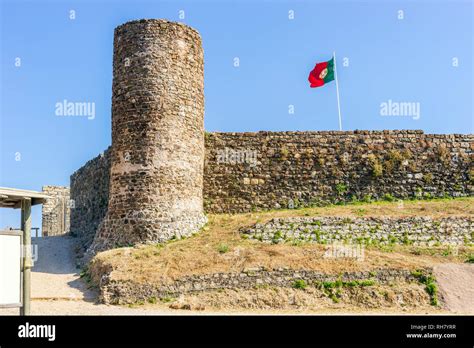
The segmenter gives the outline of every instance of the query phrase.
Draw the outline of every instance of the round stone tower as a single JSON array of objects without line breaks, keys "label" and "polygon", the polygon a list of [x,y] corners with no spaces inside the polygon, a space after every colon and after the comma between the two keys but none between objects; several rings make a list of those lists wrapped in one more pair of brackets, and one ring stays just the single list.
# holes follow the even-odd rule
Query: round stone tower
[{"label": "round stone tower", "polygon": [[111,165],[108,212],[98,230],[92,248],[96,250],[137,243],[160,242],[189,235],[199,230],[206,222],[203,207],[204,125],[204,101],[203,52],[200,35],[197,31],[183,24],[161,20],[136,20],[116,27],[114,36]]}]

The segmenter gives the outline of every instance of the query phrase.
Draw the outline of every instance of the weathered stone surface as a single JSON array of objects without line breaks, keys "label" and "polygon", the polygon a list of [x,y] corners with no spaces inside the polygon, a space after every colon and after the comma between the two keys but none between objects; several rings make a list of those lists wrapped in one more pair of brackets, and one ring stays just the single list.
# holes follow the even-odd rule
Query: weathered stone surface
[{"label": "weathered stone surface", "polygon": [[206,133],[206,159],[204,177],[204,195],[205,211],[214,213],[245,212],[256,210],[299,207],[356,200],[380,199],[387,195],[391,198],[456,197],[474,195],[474,171],[472,163],[474,136],[455,134],[425,134],[421,131],[357,131],[339,132],[333,131],[309,132],[210,133]]},{"label": "weathered stone surface", "polygon": [[[388,194],[395,198],[430,197],[448,196],[453,197],[474,195],[472,160],[473,135],[442,135],[426,134],[416,131],[392,131],[378,132],[361,131],[357,132],[270,132],[248,133],[206,133],[206,158],[204,170],[204,197],[205,211],[212,213],[233,213],[253,210],[287,208],[311,205],[320,205],[365,198],[380,199]],[[72,213],[72,230],[82,235],[79,225],[87,231],[94,228],[97,218],[95,207],[102,200],[108,201],[108,191],[98,190],[89,184],[95,180],[107,180],[107,174],[101,175],[100,171],[110,171],[106,150],[104,166],[95,159],[89,162],[71,177],[72,196],[76,201],[77,214]],[[425,148],[425,143],[436,141],[439,147],[448,149],[450,156],[439,154],[435,147]],[[378,158],[382,166],[382,176],[374,176],[372,163]],[[302,153],[299,160],[291,159],[285,148],[289,148]],[[376,151],[359,144],[380,144]],[[422,179],[415,179],[411,169],[423,174]],[[346,163],[339,162],[338,157],[349,159]],[[404,155],[410,158],[400,160],[399,155]],[[397,150],[392,146],[399,141]],[[350,141],[344,148],[343,141]],[[76,225],[76,219],[82,222]],[[286,154],[286,161],[281,157]],[[77,191],[74,186],[81,187]],[[414,135],[414,139],[407,136]]]},{"label": "weathered stone surface", "polygon": [[[257,268],[251,272],[245,271],[238,273],[222,273],[188,276],[169,283],[164,282],[160,284],[141,284],[111,280],[108,273],[103,274],[102,279],[96,280],[101,292],[101,300],[106,303],[115,304],[123,304],[146,300],[153,297],[157,298],[175,296],[186,293],[196,292],[220,289],[250,289],[262,286],[293,287],[296,281],[303,281],[310,286],[322,282],[334,282],[339,280],[344,282],[368,280],[372,280],[378,284],[386,284],[394,282],[418,282],[417,278],[410,270],[384,268],[361,272],[348,272],[341,274],[330,274],[314,271],[286,269],[282,268],[269,270],[262,268]],[[427,268],[422,270],[426,274],[432,274],[432,268]]]},{"label": "weathered stone surface", "polygon": [[368,244],[392,244],[425,245],[430,246],[438,244],[460,245],[473,243],[474,227],[474,219],[467,217],[449,217],[435,220],[429,217],[377,218],[305,217],[297,217],[293,218],[276,218],[264,224],[256,224],[251,227],[242,229],[241,233],[249,238],[269,243],[291,242],[296,241],[321,243],[344,242]]},{"label": "weathered stone surface", "polygon": [[69,187],[55,186],[43,186],[41,191],[51,197],[42,206],[42,236],[53,236],[65,234],[70,231],[70,191]]},{"label": "weathered stone surface", "polygon": [[75,204],[71,209],[71,234],[79,239],[84,252],[90,246],[95,236],[98,227],[106,215],[108,206],[110,173],[110,146],[106,151],[88,162],[70,177],[71,188],[70,186],[72,202]]},{"label": "weathered stone surface", "polygon": [[195,30],[185,25],[164,20],[141,20],[125,23],[115,29],[114,46],[112,117],[112,144],[110,152],[110,180],[107,213],[100,225],[90,252],[112,247],[140,242],[162,242],[177,236],[186,236],[198,230],[206,221],[203,211],[202,193],[204,153],[204,129],[203,54],[200,36]]}]

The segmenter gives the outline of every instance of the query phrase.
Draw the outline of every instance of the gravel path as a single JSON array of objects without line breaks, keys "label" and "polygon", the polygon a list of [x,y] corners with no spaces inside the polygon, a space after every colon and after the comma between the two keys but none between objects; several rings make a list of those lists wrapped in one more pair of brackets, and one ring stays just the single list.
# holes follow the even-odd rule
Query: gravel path
[{"label": "gravel path", "polygon": [[86,283],[80,279],[80,270],[76,266],[74,257],[75,253],[75,239],[68,236],[54,236],[56,237],[32,238],[32,244],[38,246],[38,258],[34,265],[32,272],[32,299],[46,299],[83,300],[94,300],[98,295],[89,289]]},{"label": "gravel path", "polygon": [[442,264],[434,267],[434,273],[439,289],[439,293],[443,307],[452,312],[460,314],[474,314],[474,264]]}]

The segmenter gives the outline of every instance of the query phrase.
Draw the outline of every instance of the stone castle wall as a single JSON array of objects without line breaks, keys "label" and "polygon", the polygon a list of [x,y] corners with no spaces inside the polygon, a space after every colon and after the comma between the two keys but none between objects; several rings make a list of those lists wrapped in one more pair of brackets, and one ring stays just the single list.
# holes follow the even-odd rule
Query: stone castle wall
[{"label": "stone castle wall", "polygon": [[389,198],[436,197],[455,197],[472,195],[474,191],[472,159],[474,147],[474,136],[457,134],[441,135],[408,130],[404,131],[296,132],[220,133],[207,133],[205,176],[204,185],[205,211],[222,213],[316,205],[345,201]]},{"label": "stone castle wall", "polygon": [[[296,270],[289,268],[267,269],[263,267],[248,268],[239,272],[227,273],[218,273],[188,276],[158,285],[152,283],[146,284],[140,284],[129,281],[119,281],[113,280],[109,271],[103,271],[109,269],[102,266],[101,261],[91,264],[93,278],[93,282],[97,284],[100,290],[100,301],[109,304],[126,304],[149,300],[151,298],[161,298],[205,291],[228,289],[252,289],[271,286],[275,287],[294,288],[296,282],[302,282],[306,285],[320,287],[323,282],[368,282],[373,285],[388,284],[393,284],[398,282],[415,283],[419,282],[419,277],[416,272],[393,268],[381,268],[368,271],[348,272],[338,275],[310,270]],[[418,273],[428,276],[432,274],[432,268],[418,269]]]},{"label": "stone castle wall", "polygon": [[160,20],[139,20],[126,23],[115,29],[114,44],[112,102],[112,145],[110,151],[110,169],[109,198],[107,212],[99,227],[91,252],[116,246],[132,244],[139,242],[162,242],[177,236],[186,236],[200,229],[206,221],[203,208],[204,122],[204,90],[203,53],[201,39],[197,31],[183,24]]},{"label": "stone castle wall", "polygon": [[54,186],[43,186],[42,191],[44,193],[51,197],[42,206],[42,236],[53,236],[67,234],[70,230],[70,187]]},{"label": "stone castle wall", "polygon": [[98,227],[104,218],[107,212],[109,196],[110,166],[110,146],[106,151],[88,162],[71,176],[70,181],[70,189],[72,202],[74,206],[71,210],[71,222],[70,226],[72,235],[78,238],[84,250],[88,248],[94,239]]},{"label": "stone castle wall", "polygon": [[[474,144],[472,135],[435,135],[414,131],[360,132],[285,132],[233,133],[206,133],[206,156],[204,172],[204,204],[206,213],[230,213],[331,203],[353,200],[399,198],[457,196],[473,196],[472,157]],[[83,238],[85,245],[90,244],[97,226],[107,209],[108,193],[108,172],[110,168],[109,151],[91,161],[71,176],[71,196],[77,204],[72,213],[71,230]]]},{"label": "stone castle wall", "polygon": [[382,218],[368,217],[347,218],[337,217],[295,217],[291,218],[276,218],[266,223],[244,228],[241,232],[243,237],[273,244],[288,242],[292,243],[309,242],[327,244],[335,242],[374,245],[390,245],[397,244],[423,246],[444,245],[455,245],[472,244],[474,235],[474,220],[470,217],[451,217],[436,219],[429,217],[386,217]]}]

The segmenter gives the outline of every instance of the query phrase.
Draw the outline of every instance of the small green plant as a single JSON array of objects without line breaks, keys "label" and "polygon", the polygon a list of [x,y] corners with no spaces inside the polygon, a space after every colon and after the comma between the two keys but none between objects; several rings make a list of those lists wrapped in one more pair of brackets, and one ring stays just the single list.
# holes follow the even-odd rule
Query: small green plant
[{"label": "small green plant", "polygon": [[281,158],[282,160],[286,160],[287,159],[289,154],[289,150],[285,147],[283,146],[280,151]]},{"label": "small green plant", "polygon": [[361,201],[362,202],[367,203],[371,203],[372,201],[372,195],[370,194],[366,194],[368,195],[364,195]]},{"label": "small green plant", "polygon": [[160,301],[164,303],[168,303],[173,301],[176,299],[170,296],[166,296],[161,298],[160,297]]},{"label": "small green plant", "polygon": [[474,254],[470,254],[466,260],[466,263],[474,263]]},{"label": "small green plant", "polygon": [[156,304],[157,302],[158,301],[156,297],[151,297],[148,299],[148,303],[152,304]]},{"label": "small green plant", "polygon": [[385,161],[384,166],[386,171],[390,173],[396,169],[400,168],[401,165],[404,159],[403,155],[397,150],[391,150],[388,154],[388,159]]},{"label": "small green plant", "polygon": [[430,296],[430,301],[431,305],[436,306],[438,305],[438,290],[437,286],[436,281],[433,275],[429,274],[426,274],[425,271],[421,270],[416,270],[411,273],[420,283],[421,283],[425,285],[425,289]]},{"label": "small green plant", "polygon": [[279,243],[280,240],[283,239],[283,236],[281,231],[279,230],[275,232],[272,239],[272,243],[275,244]]},{"label": "small green plant", "polygon": [[337,184],[335,188],[337,193],[339,194],[337,195],[342,195],[346,193],[347,191],[348,190],[346,185],[342,183],[338,183],[340,184]]},{"label": "small green plant", "polygon": [[316,229],[312,231],[312,233],[315,237],[315,240],[318,242],[322,241],[321,240],[321,235],[322,231],[320,229]]},{"label": "small green plant", "polygon": [[81,278],[87,283],[91,283],[92,280],[89,271],[88,273],[88,268],[84,268],[81,272],[80,274],[80,278]]},{"label": "small green plant", "polygon": [[392,202],[396,200],[396,198],[394,198],[392,194],[388,193],[386,193],[385,195],[384,193],[383,200],[390,202]]},{"label": "small green plant", "polygon": [[438,304],[437,292],[438,292],[437,286],[435,282],[433,281],[426,284],[426,290],[430,296],[431,300],[430,302],[433,306],[437,306]]},{"label": "small green plant", "polygon": [[383,168],[381,164],[377,163],[376,162],[373,166],[373,168],[372,173],[374,177],[381,177],[383,173]]},{"label": "small green plant", "polygon": [[388,236],[388,241],[390,245],[392,245],[396,244],[398,240],[395,236],[391,235]]},{"label": "small green plant", "polygon": [[229,249],[228,245],[224,244],[220,244],[217,249],[219,253],[224,254],[222,253],[226,253],[230,250]]},{"label": "small green plant", "polygon": [[338,303],[340,302],[340,298],[337,296],[340,296],[340,292],[338,291],[335,293],[331,293],[329,296],[334,303]]},{"label": "small green plant", "polygon": [[369,164],[371,168],[372,176],[377,178],[378,177],[382,176],[383,172],[383,167],[380,163],[376,156],[373,154],[369,154],[367,158],[368,158]]},{"label": "small green plant", "polygon": [[430,173],[428,173],[423,175],[423,180],[425,183],[430,184],[433,182],[433,175]]},{"label": "small green plant", "polygon": [[347,282],[343,282],[343,286],[352,287],[360,287],[371,286],[375,285],[375,281],[370,279],[366,280],[355,280]]},{"label": "small green plant", "polygon": [[339,279],[335,281],[329,281],[317,282],[319,281],[314,282],[315,286],[323,290],[326,295],[336,303],[340,301],[342,290],[342,288],[347,287],[362,287],[375,285],[377,281],[370,279],[357,280],[349,281],[343,281]]},{"label": "small green plant", "polygon": [[440,144],[437,149],[437,154],[440,161],[442,163],[445,165],[448,165],[450,161],[450,154],[445,144]]},{"label": "small green plant", "polygon": [[469,170],[468,177],[469,175],[469,180],[471,185],[474,185],[474,168],[472,168]]},{"label": "small green plant", "polygon": [[409,239],[408,234],[409,233],[404,233],[403,240],[402,238],[402,243],[405,245],[409,245],[413,244],[413,241]]},{"label": "small green plant", "polygon": [[390,160],[399,164],[404,160],[404,157],[402,153],[401,153],[397,150],[391,150],[388,155],[389,159]]},{"label": "small green plant", "polygon": [[292,287],[296,289],[305,289],[307,286],[307,284],[305,280],[300,279],[293,281]]}]

